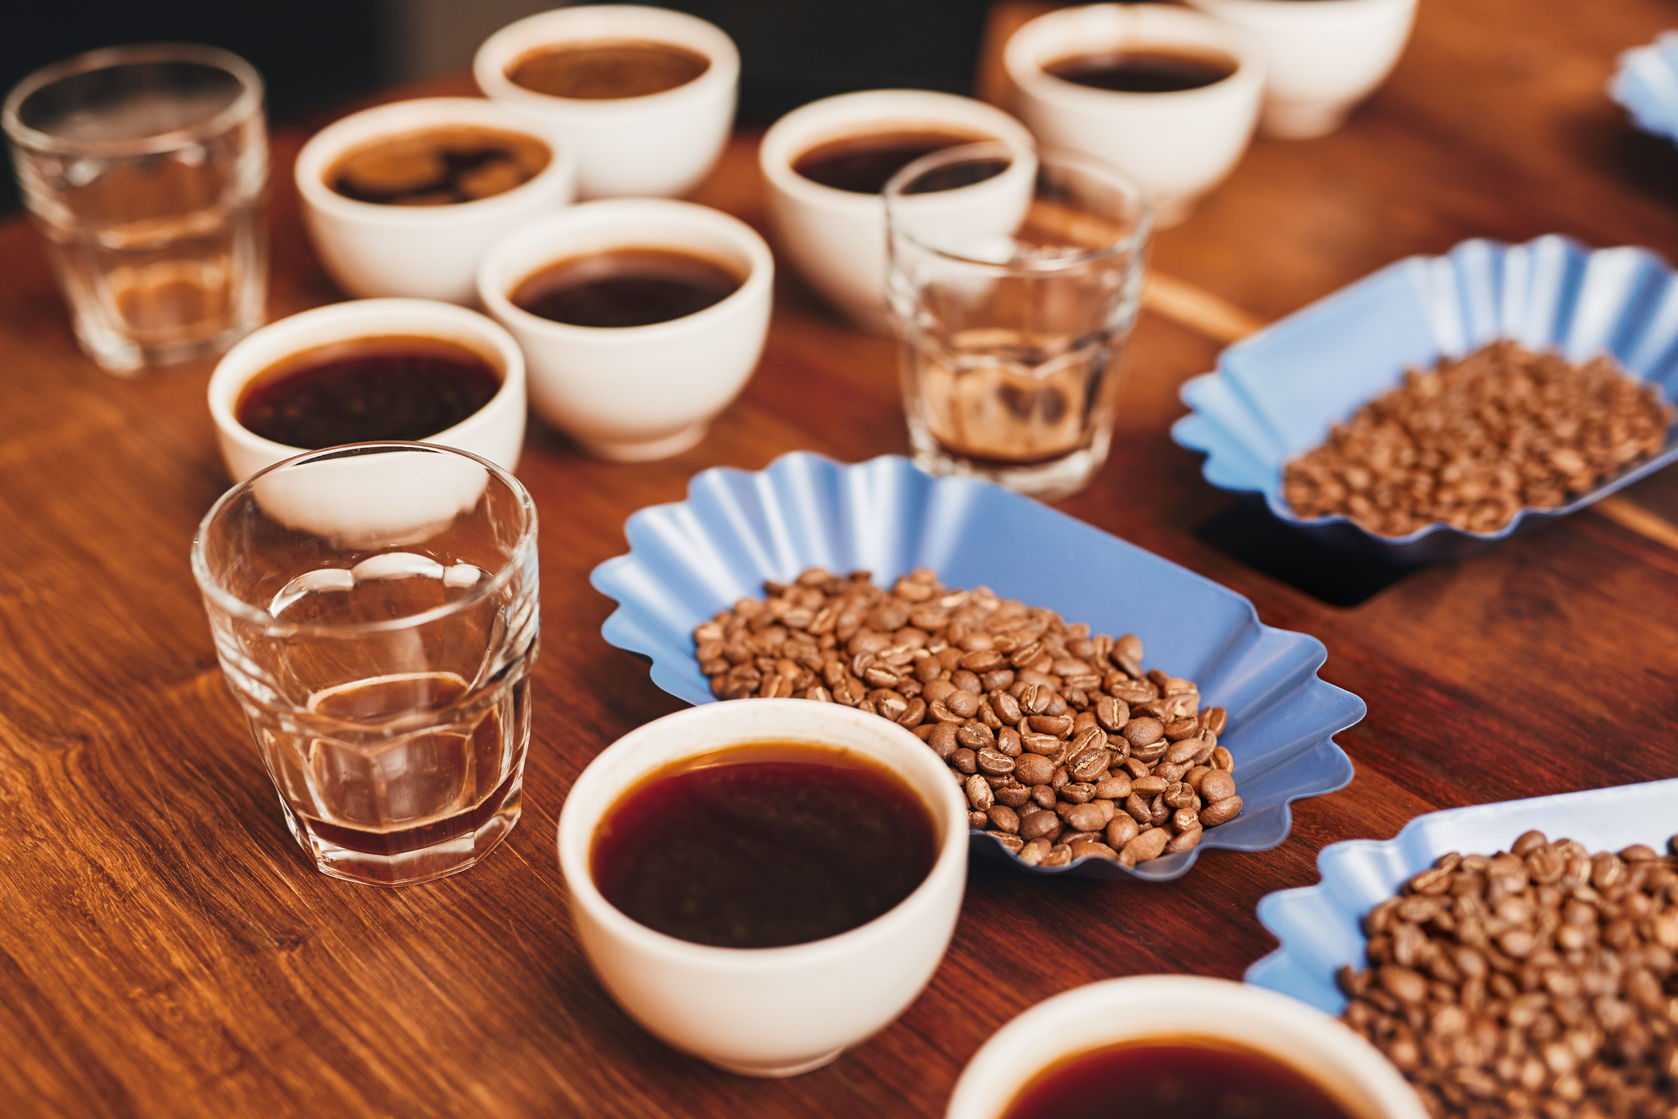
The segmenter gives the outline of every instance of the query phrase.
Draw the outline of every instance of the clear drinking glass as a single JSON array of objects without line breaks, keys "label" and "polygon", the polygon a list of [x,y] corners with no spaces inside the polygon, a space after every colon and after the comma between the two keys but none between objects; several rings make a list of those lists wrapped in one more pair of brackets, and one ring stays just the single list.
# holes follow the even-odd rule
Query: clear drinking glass
[{"label": "clear drinking glass", "polygon": [[930,472],[975,474],[1042,498],[1062,497],[1082,488],[1107,457],[1116,415],[1118,368],[1138,307],[1152,213],[1143,188],[1121,171],[1089,156],[1063,151],[1038,151],[1035,179],[1021,177],[1019,190],[1004,190],[1012,162],[1029,157],[1005,145],[988,143],[956,147],[926,156],[902,169],[884,188],[888,225],[890,307],[902,342],[902,386],[913,461]]},{"label": "clear drinking glass", "polygon": [[257,473],[225,494],[205,516],[192,547],[192,564],[206,607],[219,659],[280,796],[288,826],[323,873],[355,881],[400,885],[435,878],[470,867],[498,844],[518,821],[530,724],[529,672],[538,644],[537,520],[531,497],[511,475],[476,455],[429,444],[368,442],[303,454]]},{"label": "clear drinking glass", "polygon": [[46,237],[80,345],[111,372],[133,373],[142,367],[215,355],[263,319],[267,270],[266,231],[261,218],[269,169],[261,78],[245,60],[216,48],[185,44],[152,44],[111,48],[83,54],[35,72],[11,91],[0,111],[24,201]]}]

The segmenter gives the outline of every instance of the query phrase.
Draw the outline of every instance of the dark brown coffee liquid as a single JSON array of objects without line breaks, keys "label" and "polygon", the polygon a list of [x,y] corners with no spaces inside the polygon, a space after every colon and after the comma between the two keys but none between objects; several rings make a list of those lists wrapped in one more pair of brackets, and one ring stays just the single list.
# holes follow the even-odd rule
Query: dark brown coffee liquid
[{"label": "dark brown coffee liquid", "polygon": [[1360,1119],[1305,1075],[1265,1055],[1206,1038],[1116,1044],[1077,1055],[1048,1068],[1024,1087],[1003,1113],[1005,1119],[1108,1119],[1117,1114],[1129,1119]]},{"label": "dark brown coffee liquid", "polygon": [[711,66],[708,56],[682,46],[655,41],[609,40],[578,44],[562,44],[535,49],[515,59],[505,70],[507,78],[516,85],[551,96],[590,100],[616,99],[650,95],[672,89],[698,78]]},{"label": "dark brown coffee liquid", "polygon": [[[923,156],[952,147],[990,140],[988,136],[972,133],[923,129],[860,134],[827,141],[804,152],[791,163],[794,171],[812,181],[831,188],[856,193],[880,193],[894,173]],[[1006,160],[975,160],[936,172],[919,180],[911,194],[950,189],[991,178],[1009,166]]]},{"label": "dark brown coffee liquid", "polygon": [[734,948],[775,947],[818,940],[854,929],[894,908],[928,876],[936,857],[937,835],[929,808],[903,781],[876,764],[836,750],[802,743],[764,743],[735,747],[658,772],[629,791],[608,812],[594,834],[590,871],[603,896],[616,908],[647,927],[693,943]]},{"label": "dark brown coffee liquid", "polygon": [[743,281],[735,272],[714,260],[693,254],[658,248],[623,248],[557,261],[521,281],[508,296],[513,304],[533,314],[561,323],[591,327],[630,327],[670,321],[712,307],[739,289]]},{"label": "dark brown coffee liquid", "polygon": [[533,136],[480,127],[454,125],[380,138],[350,149],[332,165],[324,179],[333,191],[357,201],[391,205],[444,205],[472,201],[503,193],[527,182],[547,166],[552,156],[547,145]]},{"label": "dark brown coffee liquid", "polygon": [[1057,78],[1087,87],[1122,92],[1151,93],[1180,92],[1208,86],[1234,75],[1237,63],[1225,55],[1158,49],[1136,49],[1087,53],[1056,60],[1044,66],[1045,72]]},{"label": "dark brown coffee liquid", "polygon": [[312,449],[368,440],[418,440],[431,437],[464,420],[488,403],[502,385],[501,375],[484,356],[465,345],[440,338],[399,336],[362,338],[327,344],[289,357],[257,375],[239,396],[234,409],[237,422],[261,437],[293,447]]}]

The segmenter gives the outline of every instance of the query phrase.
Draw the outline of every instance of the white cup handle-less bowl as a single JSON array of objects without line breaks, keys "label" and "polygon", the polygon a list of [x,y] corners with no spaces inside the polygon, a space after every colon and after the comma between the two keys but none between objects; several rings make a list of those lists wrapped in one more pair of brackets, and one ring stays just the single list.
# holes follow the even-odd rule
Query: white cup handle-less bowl
[{"label": "white cup handle-less bowl", "polygon": [[[576,158],[570,146],[552,139],[511,109],[476,98],[427,98],[393,103],[347,116],[315,134],[300,151],[294,172],[306,230],[320,262],[339,288],[355,298],[414,297],[468,304],[474,300],[476,267],[498,237],[570,202],[576,191]],[[474,126],[532,136],[545,142],[551,152],[548,164],[528,181],[502,193],[468,202],[429,206],[386,205],[351,199],[330,188],[325,179],[335,162],[353,148],[378,139],[449,126]]]},{"label": "white cup handle-less bowl", "polygon": [[[769,211],[777,247],[809,285],[855,323],[884,334],[892,330],[887,308],[886,218],[882,195],[839,190],[810,180],[793,169],[793,162],[811,149],[834,139],[875,132],[954,129],[1002,142],[1019,153],[1011,166],[996,178],[961,191],[966,198],[1015,200],[1004,205],[1023,210],[1035,172],[1033,137],[1018,120],[989,104],[953,94],[915,90],[871,90],[823,98],[780,117],[765,133],[759,151],[760,169],[767,186]],[[928,194],[920,202],[936,206],[937,194]],[[1007,221],[991,217],[986,224],[1005,225]]]},{"label": "white cup handle-less bowl", "polygon": [[[522,113],[526,119],[577,152],[579,196],[586,199],[625,196],[680,196],[694,189],[719,159],[732,129],[740,69],[739,51],[726,33],[700,18],[661,8],[623,4],[598,4],[560,8],[523,18],[496,31],[478,48],[473,65],[474,78],[485,95]],[[550,96],[515,84],[507,77],[507,67],[527,52],[556,44],[605,40],[637,40],[670,43],[697,51],[709,58],[710,66],[695,79],[665,91],[637,97],[588,100]]]},{"label": "white cup handle-less bowl", "polygon": [[333,343],[360,338],[415,336],[454,341],[485,357],[501,375],[501,386],[484,406],[449,429],[427,436],[426,441],[469,451],[510,471],[516,468],[522,448],[527,404],[526,366],[523,353],[508,332],[483,314],[455,305],[428,300],[391,298],[350,301],[317,308],[280,319],[249,335],[222,357],[210,378],[207,400],[228,474],[237,482],[270,465],[305,451],[257,435],[238,421],[235,410],[241,393],[254,377],[291,355]]},{"label": "white cup handle-less bowl", "polygon": [[[516,338],[527,358],[531,403],[536,413],[597,457],[622,461],[645,461],[674,455],[702,440],[711,421],[742,391],[761,357],[770,318],[774,265],[768,246],[752,228],[731,215],[693,203],[664,199],[615,199],[579,204],[509,235],[483,260],[478,289],[484,305]],[[619,248],[666,248],[716,259],[744,278],[740,287],[717,304],[677,319],[632,327],[582,327],[548,320],[514,305],[509,296],[521,281],[556,261]]]},{"label": "white cup handle-less bowl", "polygon": [[[1114,164],[1140,181],[1154,203],[1157,228],[1166,228],[1183,220],[1198,199],[1228,176],[1245,151],[1256,127],[1266,72],[1262,53],[1244,30],[1196,11],[1162,5],[1128,5],[1108,3],[1054,10],[1019,27],[1004,48],[1004,63],[1019,116],[1044,145],[1072,149]],[[1124,92],[1086,87],[1046,74],[1043,66],[1080,53],[1109,51],[1121,48],[1214,51],[1233,59],[1237,66],[1231,75],[1203,87],[1171,92]],[[1282,7],[1313,5],[1264,0]]]},{"label": "white cup handle-less bowl", "polygon": [[[559,856],[579,940],[603,985],[632,1018],[661,1040],[729,1071],[759,1077],[789,1077],[820,1067],[892,1022],[922,990],[941,961],[957,919],[965,882],[968,841],[965,803],[945,764],[911,733],[875,715],[835,705],[790,699],[754,699],[693,707],[639,727],[607,748],[583,771],[564,802],[558,829]],[[639,924],[611,905],[593,883],[590,867],[592,841],[598,823],[623,792],[666,765],[736,744],[767,741],[812,742],[856,754],[886,767],[914,788],[932,814],[938,850],[928,876],[899,905],[855,929],[816,941],[766,949],[725,949],[681,941]]]},{"label": "white cup handle-less bowl", "polygon": [[1414,19],[1417,0],[1312,0],[1308,2],[1278,2],[1274,0],[1186,0],[1191,6],[1245,29],[1257,42],[1267,57],[1267,78],[1261,125],[1266,134],[1282,138],[1309,138],[1333,132],[1358,103],[1371,94],[1390,73],[1405,47]]},{"label": "white cup handle-less bowl", "polygon": [[1151,975],[1106,980],[1075,988],[1032,1006],[993,1034],[969,1061],[952,1093],[945,1119],[999,1119],[1024,1087],[1044,1070],[1066,1058],[1116,1044],[1194,1038],[1222,1041],[1264,1054],[1306,1075],[1359,1117],[1370,1119],[1428,1119],[1423,1105],[1401,1075],[1378,1050],[1334,1018],[1286,996],[1241,983],[1195,976]]}]

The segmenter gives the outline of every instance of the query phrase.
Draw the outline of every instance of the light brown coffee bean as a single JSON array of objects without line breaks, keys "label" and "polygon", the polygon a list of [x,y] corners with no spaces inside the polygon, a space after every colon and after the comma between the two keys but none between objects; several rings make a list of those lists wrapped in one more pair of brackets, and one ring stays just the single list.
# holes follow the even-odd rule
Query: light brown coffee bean
[{"label": "light brown coffee bean", "polygon": [[1141,832],[1124,845],[1121,852],[1130,857],[1133,863],[1151,860],[1162,854],[1171,837],[1165,830],[1154,828]]},{"label": "light brown coffee bean", "polygon": [[991,729],[980,722],[970,721],[958,728],[957,737],[960,744],[976,750],[995,749],[995,736]]},{"label": "light brown coffee bean", "polygon": [[1046,837],[1038,837],[1024,843],[1018,854],[1021,862],[1029,866],[1041,865],[1043,859],[1047,854],[1053,843]]},{"label": "light brown coffee bean", "polygon": [[1019,821],[1019,833],[1023,839],[1030,840],[1045,836],[1052,836],[1060,830],[1061,822],[1058,816],[1052,811],[1038,809],[1021,813]]},{"label": "light brown coffee bean", "polygon": [[1195,827],[1179,831],[1166,843],[1165,853],[1173,854],[1194,849],[1199,843],[1203,834],[1203,828]]},{"label": "light brown coffee bean", "polygon": [[1063,844],[1057,843],[1043,856],[1040,865],[1047,867],[1064,866],[1071,862],[1070,848]]},{"label": "light brown coffee bean", "polygon": [[1079,803],[1070,807],[1063,818],[1068,826],[1082,832],[1095,832],[1104,828],[1109,821],[1094,803]]},{"label": "light brown coffee bean", "polygon": [[968,813],[969,830],[984,829],[988,823],[988,818],[985,813],[977,810],[970,810]]},{"label": "light brown coffee bean", "polygon": [[1006,850],[1015,855],[1019,855],[1023,849],[1024,843],[1019,836],[1008,831],[993,829],[985,833],[994,839]]},{"label": "light brown coffee bean", "polygon": [[1116,850],[1121,850],[1127,842],[1138,834],[1139,830],[1136,822],[1129,814],[1117,813],[1107,826],[1104,833],[1105,841]]},{"label": "light brown coffee bean", "polygon": [[969,805],[972,809],[982,812],[988,812],[994,803],[994,797],[991,787],[981,774],[975,774],[967,778],[964,788]]},{"label": "light brown coffee bean", "polygon": [[966,747],[958,747],[948,760],[951,766],[964,775],[970,775],[977,772],[978,767],[976,752]]},{"label": "light brown coffee bean", "polygon": [[1199,812],[1199,819],[1203,827],[1213,827],[1226,822],[1238,815],[1242,807],[1242,798],[1237,794],[1223,799],[1207,803]]},{"label": "light brown coffee bean", "polygon": [[1100,780],[1095,783],[1095,796],[1100,798],[1117,801],[1122,800],[1133,791],[1133,782],[1127,774],[1120,773]]},{"label": "light brown coffee bean", "polygon": [[1153,773],[1148,776],[1136,779],[1133,783],[1133,791],[1143,796],[1152,797],[1164,793],[1171,783]]},{"label": "light brown coffee bean", "polygon": [[996,748],[1011,757],[1019,758],[1023,751],[1023,742],[1019,733],[1013,727],[1002,727],[996,734]]},{"label": "light brown coffee bean", "polygon": [[1228,772],[1220,770],[1208,770],[1195,788],[1204,801],[1211,803],[1226,799],[1235,794],[1236,786],[1234,779]]},{"label": "light brown coffee bean", "polygon": [[1164,732],[1164,725],[1159,719],[1150,717],[1131,718],[1123,727],[1121,734],[1131,746],[1133,754],[1141,747],[1145,747],[1161,739]]},{"label": "light brown coffee bean", "polygon": [[1054,774],[1056,767],[1048,758],[1036,753],[1023,753],[1015,761],[1015,776],[1023,783],[1029,785],[1047,784]]},{"label": "light brown coffee bean", "polygon": [[1095,698],[1094,711],[1099,725],[1110,734],[1119,734],[1129,717],[1128,705],[1122,700],[1108,694],[1102,694]]},{"label": "light brown coffee bean", "polygon": [[1096,780],[1107,771],[1111,760],[1111,753],[1102,747],[1091,747],[1080,752],[1074,753],[1067,759],[1067,766],[1077,780],[1088,782]]},{"label": "light brown coffee bean", "polygon": [[976,751],[975,759],[978,770],[985,774],[999,776],[1013,772],[1016,767],[1015,759],[997,750],[987,748]]},{"label": "light brown coffee bean", "polygon": [[1167,763],[1180,765],[1191,763],[1205,745],[1203,740],[1197,737],[1187,737],[1173,742],[1164,755],[1164,759]]},{"label": "light brown coffee bean", "polygon": [[1073,860],[1092,857],[1114,861],[1118,861],[1118,853],[1105,843],[1092,839],[1081,839],[1069,844],[1070,853]]},{"label": "light brown coffee bean", "polygon": [[1056,790],[1047,783],[1030,786],[1029,797],[1030,801],[1038,807],[1047,810],[1053,810],[1059,802]]},{"label": "light brown coffee bean", "polygon": [[1017,782],[994,788],[993,793],[995,800],[1000,804],[1011,808],[1018,809],[1028,802],[1032,788]]},{"label": "light brown coffee bean", "polygon": [[1081,804],[1086,803],[1094,797],[1094,786],[1087,782],[1078,782],[1068,781],[1057,789],[1058,796],[1064,801],[1071,804]]},{"label": "light brown coffee bean", "polygon": [[987,812],[992,828],[1002,832],[1017,835],[1020,825],[1020,819],[1014,808],[999,803],[992,806]]}]

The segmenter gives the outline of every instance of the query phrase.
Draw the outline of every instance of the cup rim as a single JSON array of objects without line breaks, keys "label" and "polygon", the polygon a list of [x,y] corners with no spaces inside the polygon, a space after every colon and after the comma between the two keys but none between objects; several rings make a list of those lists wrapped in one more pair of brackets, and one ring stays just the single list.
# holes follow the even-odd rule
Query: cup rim
[{"label": "cup rim", "polygon": [[[871,130],[923,126],[949,125],[994,133],[992,138],[976,142],[1006,145],[1018,152],[1030,152],[1035,144],[1028,128],[1006,110],[976,98],[937,90],[891,88],[853,91],[824,97],[790,110],[771,124],[759,141],[759,171],[772,190],[824,206],[868,213],[878,207],[882,194],[847,191],[810,180],[793,169],[792,163],[801,154],[827,140]],[[855,110],[844,122],[825,127],[809,123],[831,113]],[[986,126],[968,123],[979,116],[990,122]],[[864,111],[877,104],[879,111]]]},{"label": "cup rim", "polygon": [[[97,48],[51,63],[26,75],[7,95],[0,109],[0,124],[14,145],[33,152],[53,154],[77,153],[107,158],[151,155],[171,151],[195,139],[222,134],[253,113],[261,114],[265,88],[259,72],[242,57],[220,47],[184,42],[155,42]],[[19,114],[24,101],[49,85],[68,78],[100,70],[171,62],[192,64],[220,70],[232,76],[240,87],[233,100],[196,123],[145,136],[108,140],[81,140],[62,137],[24,124]]]},{"label": "cup rim", "polygon": [[673,725],[730,718],[727,701],[681,709],[632,729],[597,754],[575,779],[561,807],[556,832],[560,869],[574,900],[614,936],[642,952],[720,968],[807,967],[847,955],[861,942],[888,936],[905,915],[930,903],[946,878],[965,875],[968,835],[965,801],[943,762],[917,737],[883,717],[838,705],[791,698],[745,700],[772,713],[839,722],[895,742],[911,770],[922,768],[932,789],[923,788],[919,773],[907,777],[894,766],[892,770],[934,814],[941,798],[947,818],[938,832],[937,856],[921,882],[892,908],[862,924],[821,939],[774,947],[738,948],[699,944],[657,931],[631,918],[607,900],[594,882],[590,858],[596,826],[626,792],[654,772],[684,760],[733,746],[770,741],[808,741],[820,746],[820,730],[765,731],[730,737],[717,743],[683,750],[679,755],[637,769],[599,812],[584,820],[577,793],[605,780],[599,776],[605,762],[636,753],[646,740],[668,732]]},{"label": "cup rim", "polygon": [[[473,452],[429,442],[387,440],[343,444],[304,452],[268,466],[230,487],[212,504],[195,529],[190,551],[192,573],[202,595],[219,610],[240,622],[291,635],[362,635],[410,629],[467,611],[500,591],[521,571],[537,544],[538,526],[535,500],[511,472]],[[247,494],[266,476],[311,462],[383,453],[416,451],[465,458],[484,468],[492,479],[504,485],[517,501],[523,521],[519,536],[496,570],[457,599],[414,613],[374,621],[330,625],[317,622],[283,622],[268,611],[252,605],[225,587],[210,569],[204,550],[210,526],[237,500]]]},{"label": "cup rim", "polygon": [[[662,110],[669,104],[718,85],[734,86],[738,81],[741,62],[737,45],[721,27],[696,15],[650,5],[595,3],[566,6],[535,13],[502,26],[485,38],[474,53],[472,70],[475,82],[489,99],[540,110],[557,110],[608,118]],[[604,29],[568,37],[561,29],[568,24],[587,25],[617,19],[648,22],[689,33],[685,37],[675,32],[666,41],[703,52],[711,64],[703,73],[675,87],[648,94],[617,98],[585,99],[546,94],[514,83],[506,76],[506,66],[521,54],[540,46],[568,42],[606,41],[623,36]]]},{"label": "cup rim", "polygon": [[[1368,1095],[1385,1102],[1397,1097],[1392,1113],[1400,1119],[1426,1119],[1426,1112],[1403,1076],[1379,1050],[1336,1019],[1290,997],[1238,981],[1195,975],[1158,974],[1125,976],[1092,982],[1067,990],[1028,1007],[990,1035],[964,1065],[949,1099],[947,1119],[999,1116],[1035,1078],[1059,1062],[1110,1046],[1145,1042],[1153,1038],[1204,1037],[1256,1049],[1269,1058],[1303,1073],[1308,1071],[1278,1046],[1259,1045],[1220,1028],[1216,1008],[1235,1009],[1275,1024],[1282,1033],[1309,1035],[1317,1046],[1332,1051],[1338,1066]],[[1165,1030],[1139,1018],[1113,1018],[1120,1025],[1135,1025],[1135,1031],[1114,1039],[1067,1029],[1067,1019],[1081,1011],[1177,1004],[1195,1005],[1205,1010],[1208,1024],[1200,1029]],[[1056,1054],[1023,1070],[1005,1098],[997,1099],[997,1075],[1013,1080],[1011,1073],[990,1070],[1023,1063],[1013,1057],[1017,1042],[1031,1036],[1057,1037]]]},{"label": "cup rim", "polygon": [[[542,217],[504,236],[487,250],[477,272],[478,297],[489,313],[503,323],[525,331],[542,332],[552,338],[573,340],[643,342],[673,333],[702,327],[746,301],[766,294],[773,281],[773,257],[767,243],[750,225],[731,214],[685,200],[661,198],[607,198],[580,202]],[[749,269],[738,288],[713,305],[673,319],[633,326],[589,326],[559,322],[539,316],[512,303],[507,283],[491,283],[497,273],[506,270],[504,260],[526,245],[567,227],[598,228],[597,223],[630,231],[616,248],[658,248],[657,237],[634,237],[632,230],[636,217],[659,212],[722,233],[749,261]],[[567,258],[563,250],[542,254],[548,265]],[[526,277],[541,269],[545,264],[525,272]]]},{"label": "cup rim", "polygon": [[[1138,8],[1116,3],[1099,3],[1051,10],[1026,21],[1010,35],[1003,48],[1004,70],[1017,88],[1041,99],[1076,105],[1168,106],[1223,96],[1229,89],[1249,81],[1264,81],[1264,58],[1243,27],[1194,8],[1150,5]],[[1098,36],[1101,46],[1111,47],[1134,43],[1155,47],[1194,46],[1218,49],[1235,61],[1235,68],[1221,79],[1193,89],[1159,92],[1118,91],[1088,87],[1051,75],[1043,68],[1053,52],[1036,40],[1050,40],[1061,26],[1073,27],[1103,21],[1113,24]],[[1076,53],[1076,48],[1068,47],[1067,54]]]},{"label": "cup rim", "polygon": [[[1134,198],[1140,212],[1134,227],[1116,243],[1070,255],[1038,260],[1012,260],[1001,262],[974,257],[931,244],[900,226],[900,215],[922,196],[902,194],[903,187],[914,178],[946,162],[1016,154],[1009,144],[985,142],[935,151],[908,164],[891,177],[880,194],[885,207],[888,236],[898,238],[941,259],[1012,274],[1051,275],[1138,250],[1147,244],[1154,220],[1154,205],[1148,192],[1136,178],[1111,163],[1072,149],[1057,147],[1038,147],[1034,154],[1038,169],[1049,160],[1079,166],[1084,170],[1108,177]],[[979,188],[989,179],[971,185]]]},{"label": "cup rim", "polygon": [[[461,336],[476,331],[476,340],[492,349],[501,366],[501,384],[491,398],[471,414],[422,441],[428,444],[458,438],[459,433],[492,409],[501,406],[509,396],[525,392],[526,371],[523,352],[505,328],[485,314],[457,305],[419,298],[389,297],[353,300],[316,307],[274,321],[257,328],[223,354],[212,371],[206,391],[209,409],[216,428],[250,451],[275,460],[274,464],[329,448],[308,449],[280,443],[255,433],[238,420],[235,407],[239,394],[259,373],[286,358],[281,357],[241,372],[234,372],[251,351],[267,347],[275,336],[313,326],[335,327],[332,338],[285,350],[289,357],[319,346],[376,335],[378,328],[371,323],[391,315],[410,315],[426,320],[426,326],[400,329],[414,336],[427,336],[466,345]],[[451,324],[462,328],[455,332],[446,328]]]},{"label": "cup rim", "polygon": [[[533,195],[548,196],[556,180],[575,180],[575,146],[542,130],[506,106],[482,97],[429,97],[397,101],[353,112],[336,120],[310,136],[295,159],[293,179],[305,204],[349,221],[397,227],[423,224],[435,226],[468,224],[519,208]],[[549,163],[528,180],[507,190],[478,199],[435,206],[400,206],[350,199],[325,184],[325,174],[333,161],[362,142],[459,125],[488,127],[516,133],[542,143],[550,153]],[[385,117],[395,121],[424,117],[430,112],[434,117],[362,133]]]}]

